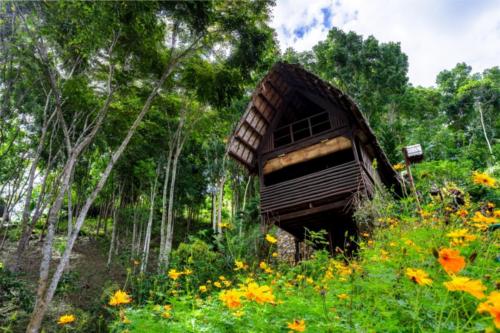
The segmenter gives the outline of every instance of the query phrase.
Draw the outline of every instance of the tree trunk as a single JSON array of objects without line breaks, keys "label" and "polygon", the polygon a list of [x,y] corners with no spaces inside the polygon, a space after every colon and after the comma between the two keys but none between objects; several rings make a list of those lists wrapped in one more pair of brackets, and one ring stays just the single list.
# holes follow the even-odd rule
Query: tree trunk
[{"label": "tree trunk", "polygon": [[155,200],[156,196],[157,189],[157,185],[160,172],[160,165],[159,163],[156,172],[154,181],[151,188],[150,201],[150,209],[147,227],[146,229],[146,233],[144,241],[144,246],[142,256],[140,272],[143,273],[147,270],[147,267],[150,249],[151,234],[152,230],[152,226],[154,215]]},{"label": "tree trunk", "polygon": [[[242,206],[241,211],[244,212],[246,207],[247,197],[250,183],[252,179],[252,178],[251,174],[248,178],[245,188],[243,198]],[[243,228],[243,219],[240,218],[239,224],[238,229],[239,227],[239,232],[238,232],[240,237],[242,236]]]},{"label": "tree trunk", "polygon": [[[43,150],[48,129],[52,120],[55,115],[55,110],[47,119],[46,113],[48,109],[51,95],[53,91],[49,91],[46,100],[44,111],[44,121],[40,137],[38,146],[33,159],[28,176],[27,185],[21,223],[21,236],[16,251],[16,255],[12,269],[13,271],[17,271],[20,264],[20,260],[28,244],[31,233],[33,228],[30,225],[29,221],[31,210],[30,210],[36,173],[36,169]],[[45,176],[43,180],[42,187],[44,187],[47,177]],[[50,168],[50,162],[47,168],[47,174]],[[36,202],[38,207],[40,202]]]},{"label": "tree trunk", "polygon": [[221,227],[222,219],[222,214],[223,202],[224,192],[225,180],[225,176],[224,174],[221,178],[219,188],[218,202],[217,211],[217,232],[220,234],[222,231],[222,225]]},{"label": "tree trunk", "polygon": [[162,211],[160,233],[160,250],[158,264],[159,270],[161,267],[164,256],[166,231],[165,233],[165,225],[167,214],[167,197],[168,185],[170,173],[171,162],[173,153],[173,146],[171,143],[166,163],[165,171],[165,175],[163,187],[162,198]]},{"label": "tree trunk", "polygon": [[218,189],[214,188],[211,194],[212,200],[211,199],[212,205],[212,226],[214,234],[217,233],[217,215],[216,204],[217,190]]},{"label": "tree trunk", "polygon": [[[117,227],[118,221],[117,217],[118,211],[118,206],[116,203],[116,199],[114,194],[113,193],[112,216],[113,221],[112,228],[112,234],[108,255],[107,266],[108,270],[110,268],[113,252],[115,248],[116,237],[117,233]],[[123,185],[119,187],[118,200],[122,201],[121,200],[123,189]]]},{"label": "tree trunk", "polygon": [[177,168],[179,157],[181,153],[184,143],[185,138],[181,134],[184,126],[186,114],[183,112],[180,119],[177,131],[175,146],[175,151],[172,163],[172,173],[170,185],[169,194],[167,216],[167,233],[165,241],[164,251],[164,255],[162,259],[161,267],[165,268],[165,269],[169,267],[170,258],[170,254],[172,249],[174,226],[173,215],[174,199],[175,187],[177,172]]},{"label": "tree trunk", "polygon": [[134,206],[133,221],[132,239],[131,246],[131,259],[134,259],[136,254],[135,251],[135,246],[137,238],[137,207],[138,203],[137,202]]},{"label": "tree trunk", "polygon": [[489,152],[494,162],[495,158],[489,139],[487,134],[485,125],[484,120],[483,112],[482,111],[482,107],[479,101],[478,100],[475,104],[475,106],[478,111],[480,115],[480,120],[483,132],[483,134],[485,138]]},{"label": "tree trunk", "polygon": [[[53,235],[51,241],[44,244],[44,256],[42,260],[37,299],[27,328],[25,333],[38,333],[49,304],[51,302],[58,284],[62,275],[63,271],[67,264],[75,242],[82,226],[85,221],[88,211],[105,184],[114,166],[124,151],[145,115],[149,110],[154,99],[166,80],[177,66],[178,62],[192,50],[201,37],[195,40],[195,42],[170,62],[148,97],[140,112],[132,125],[129,129],[124,139],[112,156],[105,169],[101,175],[96,186],[87,199],[78,214],[72,235],[67,241],[65,250],[58,265],[54,273],[49,287],[47,289],[48,273],[48,268],[50,264]],[[58,203],[59,195],[55,202]],[[64,196],[65,191],[62,191]]]}]

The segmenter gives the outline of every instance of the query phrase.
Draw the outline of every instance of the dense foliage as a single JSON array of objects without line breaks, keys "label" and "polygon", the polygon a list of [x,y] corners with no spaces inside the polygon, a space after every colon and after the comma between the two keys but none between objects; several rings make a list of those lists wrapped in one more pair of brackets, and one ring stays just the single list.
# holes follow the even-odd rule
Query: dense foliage
[{"label": "dense foliage", "polygon": [[[308,331],[399,331],[401,327],[421,331],[480,330],[491,326],[489,318],[475,312],[479,301],[468,295],[447,292],[442,283],[452,278],[445,273],[431,253],[450,246],[448,233],[463,229],[475,239],[456,246],[468,261],[462,275],[481,280],[490,296],[495,288],[497,270],[494,262],[496,233],[477,230],[473,222],[476,211],[497,224],[499,200],[498,186],[500,145],[500,69],[496,66],[475,74],[465,62],[437,74],[435,87],[415,87],[408,80],[408,59],[397,42],[381,43],[376,38],[332,28],[325,39],[306,52],[280,51],[269,21],[274,0],[259,1],[37,2],[3,1],[0,5],[0,323],[4,332],[69,330],[86,332],[175,330],[180,331],[268,331],[301,330],[304,324]],[[275,247],[263,238],[259,210],[259,183],[226,155],[227,140],[245,108],[255,86],[277,60],[298,63],[350,95],[362,109],[392,163],[402,165],[401,147],[418,142],[423,146],[426,162],[413,171],[424,210],[417,213],[413,197],[397,201],[384,194],[383,200],[364,203],[356,214],[359,223],[381,226],[374,233],[355,240],[361,248],[357,257],[329,258],[322,252],[296,266],[280,262],[273,254]],[[420,286],[408,278],[406,268],[424,270],[433,281],[432,286]],[[445,195],[438,201],[430,195],[440,188]],[[474,184],[472,175],[483,175],[483,184]],[[249,288],[264,298],[248,297]],[[460,194],[459,204],[450,193]]]}]

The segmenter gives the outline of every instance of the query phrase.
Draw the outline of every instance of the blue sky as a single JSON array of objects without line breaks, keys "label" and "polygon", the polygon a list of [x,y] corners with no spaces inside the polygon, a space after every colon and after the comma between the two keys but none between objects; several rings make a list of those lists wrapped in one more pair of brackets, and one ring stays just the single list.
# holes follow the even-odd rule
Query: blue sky
[{"label": "blue sky", "polygon": [[472,66],[474,71],[481,71],[486,68],[500,65],[500,1],[490,0],[278,0],[273,12],[272,26],[276,29],[281,49],[292,47],[299,51],[309,50],[319,41],[324,39],[332,26],[348,31],[354,31],[365,36],[373,35],[382,42],[399,41],[403,50],[408,55],[410,64],[409,73],[410,81],[415,85],[431,86],[435,84],[435,77],[440,70],[452,68],[457,62],[465,62]]}]

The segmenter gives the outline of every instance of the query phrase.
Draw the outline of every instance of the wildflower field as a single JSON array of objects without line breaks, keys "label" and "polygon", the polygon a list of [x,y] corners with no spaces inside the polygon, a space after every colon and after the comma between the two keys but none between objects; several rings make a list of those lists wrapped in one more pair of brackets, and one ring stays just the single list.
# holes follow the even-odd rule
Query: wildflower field
[{"label": "wildflower field", "polygon": [[[199,263],[203,261],[192,257],[186,263],[148,280],[147,288],[143,279],[131,273],[130,282],[117,292],[110,291],[107,307],[114,321],[111,326],[113,332],[461,332],[493,332],[500,329],[500,273],[499,266],[500,234],[496,228],[500,220],[500,210],[490,198],[498,198],[498,189],[495,178],[476,172],[467,181],[473,195],[448,182],[438,196],[426,196],[420,212],[411,197],[397,201],[383,197],[376,197],[369,205],[377,205],[376,228],[352,240],[358,244],[358,252],[350,257],[339,250],[334,259],[321,249],[297,265],[281,262],[276,256],[276,239],[271,233],[263,236],[262,242],[270,247],[267,257],[260,261],[247,262],[241,258],[235,258],[229,270],[207,277]],[[419,186],[427,186],[422,181]]]}]

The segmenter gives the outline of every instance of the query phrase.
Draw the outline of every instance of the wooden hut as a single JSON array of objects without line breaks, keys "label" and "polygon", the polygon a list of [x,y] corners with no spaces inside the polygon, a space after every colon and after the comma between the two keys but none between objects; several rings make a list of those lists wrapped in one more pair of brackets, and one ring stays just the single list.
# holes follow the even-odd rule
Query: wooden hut
[{"label": "wooden hut", "polygon": [[240,163],[251,173],[258,174],[260,181],[261,212],[263,221],[275,224],[293,235],[299,240],[304,239],[304,228],[327,231],[331,248],[342,244],[346,231],[355,232],[355,225],[352,219],[352,201],[361,194],[369,197],[380,183],[401,192],[399,178],[377,141],[375,135],[353,100],[338,89],[297,65],[277,63],[258,85],[245,112],[237,126],[229,143],[229,154]]}]

